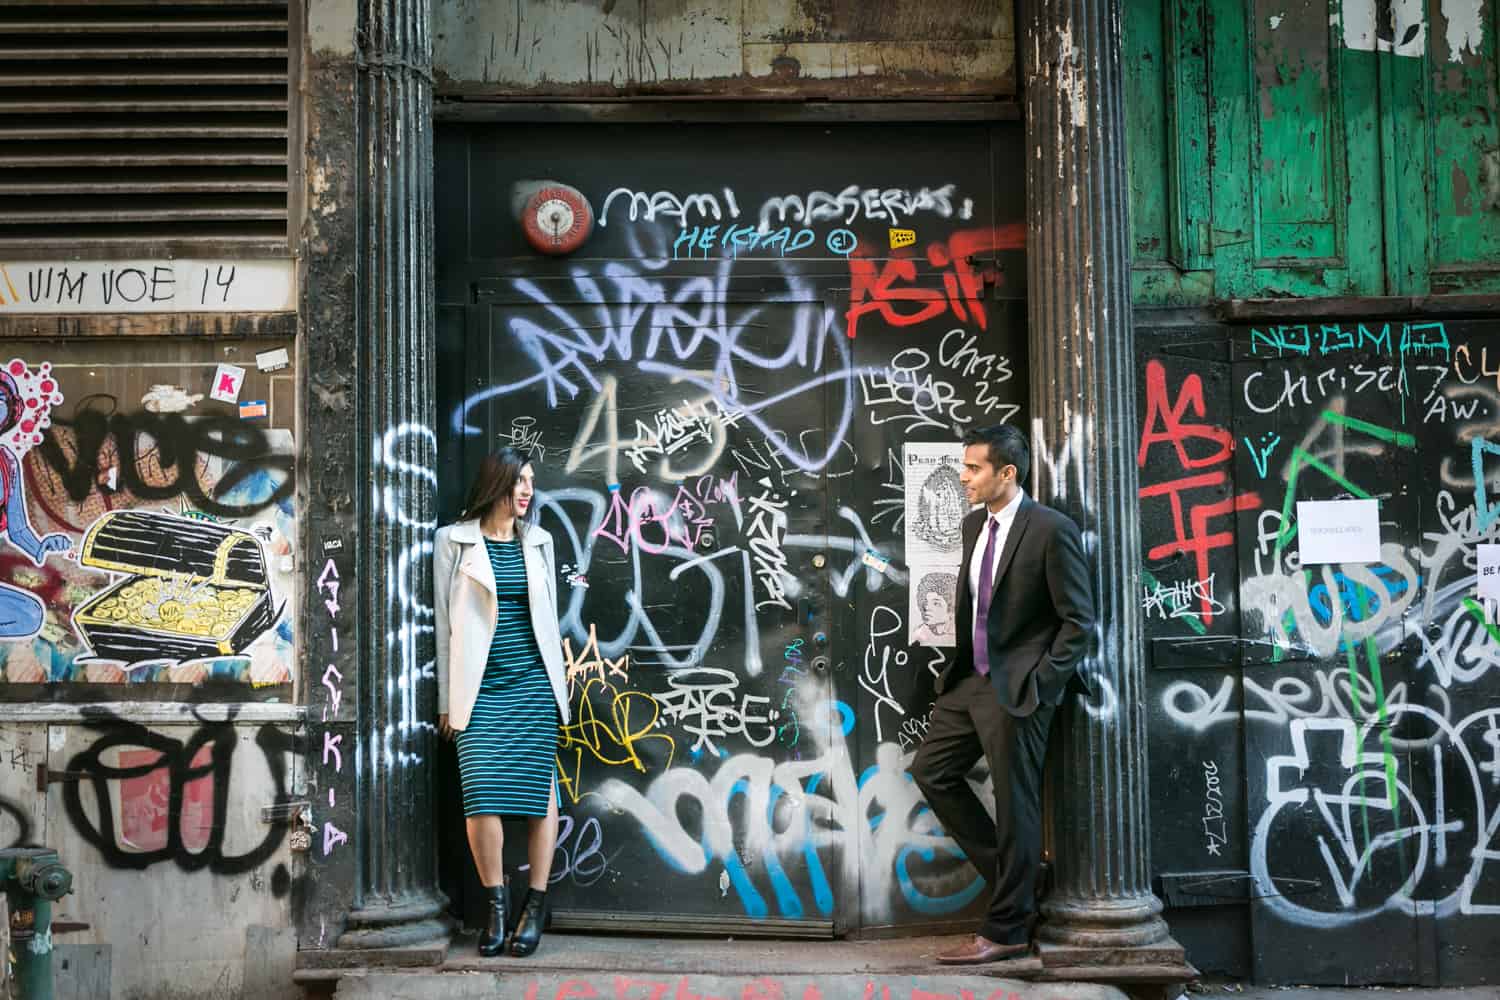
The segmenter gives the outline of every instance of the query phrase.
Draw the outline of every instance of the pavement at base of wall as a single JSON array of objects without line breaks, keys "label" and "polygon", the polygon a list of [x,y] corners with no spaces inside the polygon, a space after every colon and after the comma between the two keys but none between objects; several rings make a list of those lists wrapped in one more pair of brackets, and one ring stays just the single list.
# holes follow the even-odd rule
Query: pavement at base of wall
[{"label": "pavement at base of wall", "polygon": [[1125,994],[1105,985],[1064,983],[1032,984],[975,975],[869,977],[855,974],[744,977],[703,974],[678,976],[668,980],[625,973],[492,973],[471,971],[459,973],[373,973],[345,977],[335,995],[340,1000],[597,1000],[991,1000],[1125,1000]]},{"label": "pavement at base of wall", "polygon": [[526,959],[479,959],[471,936],[456,939],[440,969],[351,971],[340,978],[334,996],[339,1000],[467,1000],[481,997],[505,1000],[1128,1000],[1125,993],[1108,985],[1055,982],[1037,983],[1006,977],[1041,969],[1036,959],[968,968],[950,968],[936,964],[935,954],[963,940],[956,937],[931,937],[878,941],[828,941],[657,937],[548,933],[538,954]]},{"label": "pavement at base of wall", "polygon": [[657,937],[548,932],[538,953],[528,959],[478,959],[472,934],[455,938],[440,968],[348,970],[332,994],[338,1000],[608,1000],[1147,1000],[1500,1000],[1500,988],[1492,986],[1442,989],[1397,986],[1354,988],[1311,986],[1264,986],[1206,977],[1176,988],[1129,986],[1128,991],[1097,983],[1026,981],[1042,970],[1038,959],[969,968],[949,968],[936,964],[935,953],[961,941],[956,936],[844,941]]},{"label": "pavement at base of wall", "polygon": [[[1444,988],[1413,986],[1383,986],[1345,987],[1302,985],[1258,985],[1227,980],[1204,978],[1189,985],[1185,992],[1185,1000],[1500,1000],[1500,985]],[[1500,979],[1500,963],[1496,964],[1496,976]]]}]

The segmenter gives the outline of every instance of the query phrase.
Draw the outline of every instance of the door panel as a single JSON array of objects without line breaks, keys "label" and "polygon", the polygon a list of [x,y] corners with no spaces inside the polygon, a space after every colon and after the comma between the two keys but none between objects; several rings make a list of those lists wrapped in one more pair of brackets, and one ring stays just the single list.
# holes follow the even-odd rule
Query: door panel
[{"label": "door panel", "polygon": [[[923,504],[903,479],[907,445],[936,446],[955,454],[965,426],[1026,418],[1024,185],[1019,124],[974,124],[886,126],[579,126],[442,129],[437,139],[441,498],[451,520],[467,477],[494,445],[519,444],[539,457],[540,521],[557,539],[559,587],[577,717],[564,735],[559,771],[565,820],[551,878],[560,923],[819,935],[867,927],[918,928],[967,919],[982,902],[982,883],[928,811],[907,771],[931,706],[931,666],[946,654],[913,641],[917,627],[942,625],[944,600],[931,545],[916,559],[908,504],[933,538],[957,524],[949,473],[924,470],[943,502]],[[536,255],[524,241],[511,204],[537,177],[577,186],[598,218],[585,247],[566,259]],[[456,857],[464,858],[451,773],[443,817]],[[446,867],[445,886],[461,896],[467,861]],[[921,591],[932,621],[914,622],[913,599]]]},{"label": "door panel", "polygon": [[1376,54],[1349,48],[1322,4],[1288,5],[1259,0],[1251,5],[1219,4],[1223,12],[1212,20],[1214,175],[1213,244],[1219,297],[1260,297],[1270,295],[1379,295],[1384,287],[1375,63]]},{"label": "door panel", "polygon": [[[563,825],[559,911],[832,922],[832,909],[797,889],[830,881],[817,852],[783,849],[817,821],[815,771],[798,766],[807,749],[825,746],[837,720],[826,668],[785,677],[785,661],[828,626],[828,590],[810,560],[826,548],[827,494],[806,483],[772,481],[769,468],[814,465],[823,460],[827,394],[818,371],[792,363],[777,370],[735,363],[703,319],[713,313],[727,326],[757,328],[757,353],[836,357],[841,344],[821,342],[814,323],[823,301],[762,274],[735,281],[722,273],[649,281],[620,273],[597,282],[497,280],[480,284],[464,355],[475,380],[488,387],[458,408],[465,479],[494,444],[517,444],[536,456],[539,523],[554,536],[572,721],[563,728],[558,760]],[[730,408],[727,398],[754,402]]]}]

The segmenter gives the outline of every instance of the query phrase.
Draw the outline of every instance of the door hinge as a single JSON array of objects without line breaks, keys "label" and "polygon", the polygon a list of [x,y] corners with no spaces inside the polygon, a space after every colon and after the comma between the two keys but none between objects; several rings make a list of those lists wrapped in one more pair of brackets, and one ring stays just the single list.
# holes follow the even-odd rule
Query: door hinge
[{"label": "door hinge", "polygon": [[46,763],[42,762],[36,765],[36,791],[45,792],[51,783],[74,782],[87,779],[91,777],[86,771],[51,770]]}]

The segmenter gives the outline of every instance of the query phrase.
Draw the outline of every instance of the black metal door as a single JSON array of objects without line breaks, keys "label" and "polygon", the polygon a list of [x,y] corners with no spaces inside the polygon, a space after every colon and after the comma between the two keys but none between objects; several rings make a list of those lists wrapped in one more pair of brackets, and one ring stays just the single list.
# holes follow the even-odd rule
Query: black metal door
[{"label": "black metal door", "polygon": [[[930,926],[963,918],[982,902],[982,883],[932,818],[906,772],[930,707],[932,671],[945,653],[913,639],[920,627],[942,628],[942,559],[956,563],[956,437],[969,425],[1025,418],[1024,233],[1021,128],[1017,124],[452,128],[438,133],[439,457],[444,508],[451,517],[466,475],[495,444],[517,443],[539,456],[540,521],[556,538],[574,710],[558,762],[566,817],[552,875],[558,920],[576,925],[821,934],[856,928]],[[585,246],[569,258],[540,257],[523,242],[511,198],[539,178],[577,186],[600,218]],[[518,864],[524,828],[508,833],[511,865]],[[445,880],[458,893],[467,864],[457,860]],[[908,483],[905,464],[914,448],[922,471]],[[932,622],[912,615],[919,588]],[[916,519],[925,540],[921,554],[910,545]]]},{"label": "black metal door", "polygon": [[838,384],[840,343],[815,343],[823,300],[782,275],[726,265],[649,279],[618,271],[601,279],[499,278],[478,283],[464,353],[467,380],[477,389],[455,415],[466,473],[497,443],[517,444],[537,456],[540,522],[555,538],[572,719],[564,728],[558,762],[563,818],[555,904],[564,922],[705,926],[752,920],[762,929],[830,931],[839,872],[803,846],[822,821],[815,751],[844,720],[833,699],[826,651],[830,609],[826,572],[828,492],[817,487],[828,449],[827,387],[804,366],[726,366],[725,337],[703,331],[705,311],[724,328],[752,331],[759,354],[825,355]]},{"label": "black metal door", "polygon": [[[1144,342],[1140,458],[1147,575],[1143,595],[1152,641],[1152,808],[1154,855],[1174,932],[1199,967],[1251,975],[1260,982],[1425,984],[1482,981],[1489,973],[1474,956],[1495,911],[1493,771],[1496,625],[1476,593],[1479,546],[1494,537],[1493,363],[1486,359],[1495,335],[1487,322],[1375,319],[1152,330]],[[1308,501],[1376,507],[1378,546],[1308,553]]]}]

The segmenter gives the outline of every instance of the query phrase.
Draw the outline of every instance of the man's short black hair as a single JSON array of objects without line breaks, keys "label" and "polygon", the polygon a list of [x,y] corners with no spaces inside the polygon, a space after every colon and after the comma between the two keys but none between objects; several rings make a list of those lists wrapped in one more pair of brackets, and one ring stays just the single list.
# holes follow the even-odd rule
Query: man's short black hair
[{"label": "man's short black hair", "polygon": [[972,428],[964,434],[961,444],[966,448],[972,445],[986,445],[989,462],[997,471],[1006,465],[1015,465],[1018,483],[1026,482],[1030,466],[1030,452],[1027,440],[1020,430],[1010,424],[998,424],[980,428]]}]

